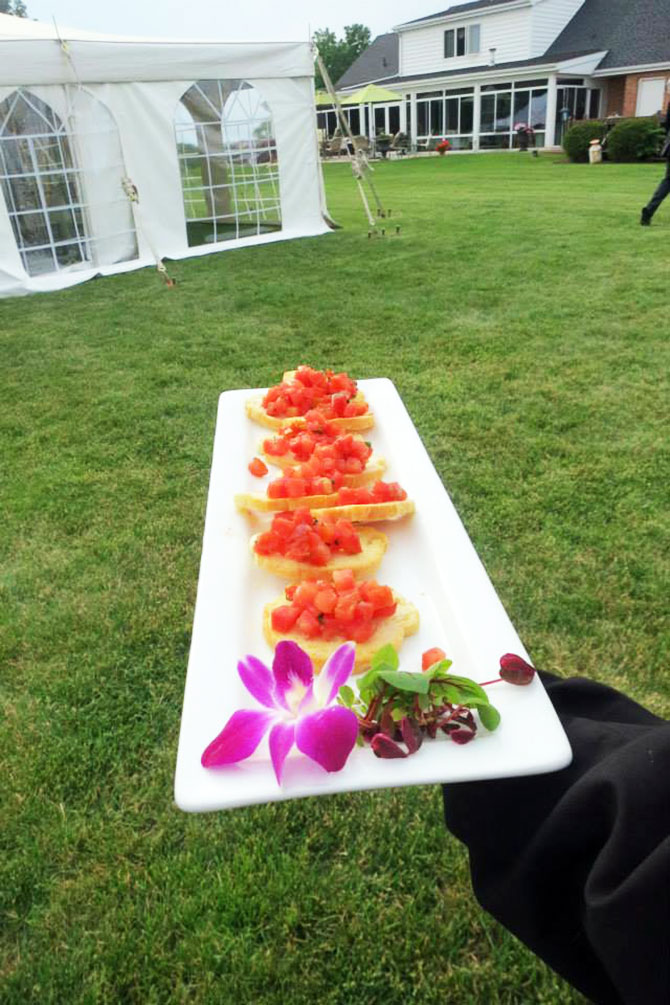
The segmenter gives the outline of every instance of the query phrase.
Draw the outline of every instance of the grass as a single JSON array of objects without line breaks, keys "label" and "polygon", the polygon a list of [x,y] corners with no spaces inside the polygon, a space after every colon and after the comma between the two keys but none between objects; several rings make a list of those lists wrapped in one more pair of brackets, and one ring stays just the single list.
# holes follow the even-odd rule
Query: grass
[{"label": "grass", "polygon": [[381,163],[374,180],[402,229],[400,237],[370,241],[348,168],[326,166],[329,207],[345,228],[325,238],[290,242],[169,264],[178,286],[168,291],[152,269],[98,281],[65,292],[0,302],[4,467],[0,631],[3,719],[0,740],[0,1000],[10,1003],[47,1002],[350,1003],[576,1003],[582,1000],[477,907],[470,890],[465,851],[443,830],[438,787],[328,797],[198,817],[183,816],[172,806],[172,779],[195,590],[217,394],[227,388],[268,384],[298,360],[347,369],[360,378],[385,374],[395,381],[513,621],[537,665],[591,676],[622,688],[661,715],[670,713],[667,636],[663,634],[667,585],[667,372],[667,252],[670,212],[664,205],[650,229],[638,227],[639,210],[659,178],[657,165],[574,166],[553,155],[534,159],[512,154]]}]

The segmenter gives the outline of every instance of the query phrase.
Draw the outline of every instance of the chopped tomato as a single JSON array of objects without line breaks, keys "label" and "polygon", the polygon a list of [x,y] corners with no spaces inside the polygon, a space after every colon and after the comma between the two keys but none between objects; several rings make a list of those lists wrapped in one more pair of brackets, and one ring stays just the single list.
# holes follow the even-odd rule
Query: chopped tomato
[{"label": "chopped tomato", "polygon": [[290,472],[299,477],[310,478],[322,476],[333,478],[337,489],[342,482],[342,475],[359,475],[365,468],[372,453],[371,445],[358,436],[344,434],[325,420],[319,412],[307,413],[318,418],[307,429],[299,426],[290,428],[279,436],[264,440],[263,448],[268,456],[288,457],[296,463],[290,468],[285,470],[285,476]]},{"label": "chopped tomato", "polygon": [[300,613],[300,609],[291,603],[290,605],[284,605],[274,608],[271,615],[271,623],[274,630],[282,634],[286,634],[293,628]]},{"label": "chopped tomato", "polygon": [[302,607],[306,607],[312,604],[318,591],[318,581],[306,580],[299,584],[294,596],[294,602]]},{"label": "chopped tomato", "polygon": [[[272,618],[273,627],[281,631],[277,625],[284,621],[298,633],[308,638],[322,638],[326,640],[342,638],[362,643],[369,640],[383,619],[394,615],[397,605],[390,587],[378,584],[374,579],[356,584],[351,570],[339,570],[331,580],[306,581],[286,587],[285,592],[288,604],[275,609]],[[282,613],[275,618],[276,611]]]},{"label": "chopped tomato", "polygon": [[303,610],[297,619],[295,627],[301,634],[308,638],[317,638],[321,633],[321,625],[317,616],[309,610]]},{"label": "chopped tomato", "polygon": [[268,468],[264,462],[258,457],[254,457],[248,466],[248,468],[251,474],[257,477],[264,477],[268,472]]},{"label": "chopped tomato", "polygon": [[445,652],[440,647],[434,647],[424,652],[422,656],[422,671],[426,671],[434,664],[446,658]]},{"label": "chopped tomato", "polygon": [[357,392],[356,383],[345,373],[336,374],[331,370],[319,371],[307,366],[299,366],[291,380],[283,381],[269,389],[263,399],[263,405],[268,415],[280,418],[308,415],[317,409],[325,421],[338,417],[365,414],[369,408],[366,403],[356,399]]},{"label": "chopped tomato", "polygon": [[355,581],[353,571],[350,569],[342,569],[333,572],[333,583],[338,593],[342,594],[353,589],[355,585]]},{"label": "chopped tomato", "polygon": [[362,549],[359,535],[350,521],[328,517],[322,517],[317,520],[307,508],[302,507],[292,511],[283,511],[275,515],[270,529],[258,535],[254,545],[256,553],[263,556],[276,555],[283,555],[295,561],[317,566],[325,566],[335,553],[358,554]]},{"label": "chopped tomato", "polygon": [[397,482],[387,483],[378,480],[370,487],[353,488],[343,485],[338,491],[338,504],[343,505],[365,505],[397,501],[401,501],[407,498],[407,493]]}]

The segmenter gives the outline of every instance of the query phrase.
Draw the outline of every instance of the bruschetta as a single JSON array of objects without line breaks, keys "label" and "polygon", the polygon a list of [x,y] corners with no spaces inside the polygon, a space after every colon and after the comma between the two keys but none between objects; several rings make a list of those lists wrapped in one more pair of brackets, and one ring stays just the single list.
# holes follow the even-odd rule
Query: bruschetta
[{"label": "bruschetta", "polygon": [[319,371],[307,366],[301,366],[296,370],[285,373],[281,383],[273,386],[263,395],[249,399],[246,404],[247,416],[270,429],[280,430],[298,421],[313,409],[319,409],[326,419],[341,429],[362,430],[371,428],[374,424],[374,418],[364,397],[358,390],[355,382],[345,373],[335,373],[331,370]]},{"label": "bruschetta", "polygon": [[414,512],[414,504],[398,483],[378,481],[372,485],[355,488],[344,486],[335,491],[327,479],[315,479],[301,486],[290,479],[279,485],[280,479],[273,483],[275,494],[245,493],[235,495],[235,504],[239,511],[273,512],[308,508],[316,515],[325,515],[339,517],[357,522],[371,522],[397,519]]},{"label": "bruschetta", "polygon": [[317,517],[306,509],[280,512],[274,517],[270,528],[251,537],[251,549],[255,562],[264,570],[288,580],[317,579],[329,577],[337,570],[350,568],[358,579],[368,577],[376,571],[388,547],[388,537],[373,527],[355,527],[351,522],[340,517]]},{"label": "bruschetta", "polygon": [[415,606],[397,594],[389,586],[381,586],[372,579],[357,583],[350,568],[334,573],[332,580],[307,580],[289,585],[281,596],[265,606],[263,624],[265,638],[273,648],[284,638],[296,641],[307,651],[317,668],[321,667],[333,650],[343,641],[350,640],[356,642],[355,672],[368,669],[373,653],[382,646],[390,643],[398,650],[405,637],[413,634],[419,629],[419,615]]}]

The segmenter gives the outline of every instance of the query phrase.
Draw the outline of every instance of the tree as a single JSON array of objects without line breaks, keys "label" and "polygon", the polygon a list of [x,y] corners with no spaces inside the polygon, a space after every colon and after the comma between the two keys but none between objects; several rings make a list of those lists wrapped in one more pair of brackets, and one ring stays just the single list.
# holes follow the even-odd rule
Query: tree
[{"label": "tree", "polygon": [[22,0],[0,0],[0,13],[12,15],[24,18],[28,16],[27,8],[26,7]]},{"label": "tree", "polygon": [[[331,29],[322,29],[314,32],[314,41],[333,83],[336,84],[337,80],[342,76],[355,60],[370,44],[371,36],[370,29],[361,24],[355,24],[344,27],[344,37],[339,40]],[[317,66],[315,83],[317,88],[321,88],[325,86],[320,72]]]}]

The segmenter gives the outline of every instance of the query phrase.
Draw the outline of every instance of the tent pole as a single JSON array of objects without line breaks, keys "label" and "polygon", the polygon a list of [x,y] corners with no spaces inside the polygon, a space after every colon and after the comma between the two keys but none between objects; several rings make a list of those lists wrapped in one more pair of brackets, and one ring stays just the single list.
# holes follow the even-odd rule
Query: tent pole
[{"label": "tent pole", "polygon": [[[325,85],[333,103],[342,132],[349,140],[354,151],[354,155],[348,150],[353,172],[357,182],[370,228],[376,229],[376,223],[369,206],[362,184],[363,178],[367,181],[376,203],[378,215],[383,218],[386,214],[371,177],[372,168],[369,164],[364,151],[356,149],[352,132],[349,123],[344,114],[341,104],[324,63],[317,48],[315,51],[315,57]],[[370,120],[367,127],[370,128]]]}]

